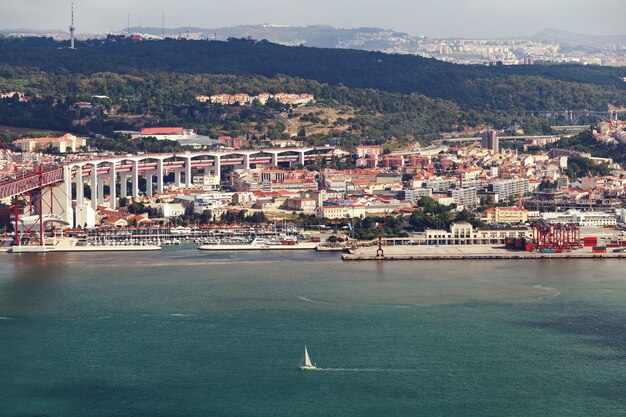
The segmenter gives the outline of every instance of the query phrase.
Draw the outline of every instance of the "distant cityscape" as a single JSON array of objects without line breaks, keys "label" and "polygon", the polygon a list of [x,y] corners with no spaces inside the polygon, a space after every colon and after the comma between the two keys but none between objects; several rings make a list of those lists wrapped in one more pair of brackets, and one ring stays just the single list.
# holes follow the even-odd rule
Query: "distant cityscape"
[{"label": "distant cityscape", "polygon": [[[136,40],[170,37],[197,40],[226,40],[231,37],[265,40],[284,45],[302,45],[314,47],[358,49],[398,54],[412,54],[459,64],[475,64],[530,65],[541,62],[558,63],[575,63],[583,65],[626,66],[626,36],[608,36],[604,37],[581,35],[562,31],[548,30],[525,37],[505,39],[469,39],[453,38],[439,39],[374,28],[341,29],[325,26],[296,27],[276,25],[251,25],[217,29],[185,28],[174,29],[166,28],[132,27],[107,33],[77,33],[77,39],[103,38],[110,34],[129,34]],[[60,40],[69,40],[69,33],[62,30],[42,31],[24,30],[0,30],[4,36],[45,36]]]}]

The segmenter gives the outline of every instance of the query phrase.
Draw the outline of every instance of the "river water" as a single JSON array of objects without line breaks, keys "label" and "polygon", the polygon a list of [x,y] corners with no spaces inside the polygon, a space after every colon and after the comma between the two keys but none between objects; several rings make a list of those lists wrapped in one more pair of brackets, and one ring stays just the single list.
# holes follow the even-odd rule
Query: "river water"
[{"label": "river water", "polygon": [[[150,253],[115,253],[22,255],[0,254],[0,416],[573,416],[626,416],[626,277],[622,260],[557,260],[417,262],[342,262],[337,254],[309,252],[272,252],[206,253],[184,245]],[[320,371],[306,374],[296,369],[305,343]]]}]

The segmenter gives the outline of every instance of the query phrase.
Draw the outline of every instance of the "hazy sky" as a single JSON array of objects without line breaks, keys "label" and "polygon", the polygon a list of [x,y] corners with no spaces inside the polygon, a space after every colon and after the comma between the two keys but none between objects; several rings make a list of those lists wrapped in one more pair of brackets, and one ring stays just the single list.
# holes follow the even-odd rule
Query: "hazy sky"
[{"label": "hazy sky", "polygon": [[[75,22],[78,32],[102,32],[120,30],[126,26],[127,14],[131,15],[131,25],[136,26],[141,21],[142,26],[161,26],[161,12],[165,13],[166,27],[194,26],[212,28],[245,24],[269,23],[291,25],[325,24],[347,28],[365,26],[388,28],[413,34],[437,37],[505,37],[532,34],[547,28],[561,29],[590,34],[605,35],[626,33],[626,0],[218,0],[75,0]],[[0,28],[68,29],[70,0],[0,0]]]}]

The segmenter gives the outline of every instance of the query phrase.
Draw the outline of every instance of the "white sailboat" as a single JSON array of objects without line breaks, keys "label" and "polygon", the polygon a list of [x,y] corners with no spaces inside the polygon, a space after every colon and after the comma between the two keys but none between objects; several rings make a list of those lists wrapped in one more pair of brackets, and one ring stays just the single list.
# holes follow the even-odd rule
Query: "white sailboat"
[{"label": "white sailboat", "polygon": [[313,371],[317,370],[317,369],[316,365],[312,363],[307,350],[306,346],[305,344],[303,356],[300,361],[299,365],[299,369],[305,371]]}]

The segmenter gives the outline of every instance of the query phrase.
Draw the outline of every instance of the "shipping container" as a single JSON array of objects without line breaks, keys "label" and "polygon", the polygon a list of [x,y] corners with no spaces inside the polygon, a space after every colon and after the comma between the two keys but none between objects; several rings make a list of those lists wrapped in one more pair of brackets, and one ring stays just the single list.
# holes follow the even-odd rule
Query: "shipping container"
[{"label": "shipping container", "polygon": [[584,247],[590,247],[597,246],[598,243],[597,238],[598,237],[584,237],[583,241],[584,243]]}]

